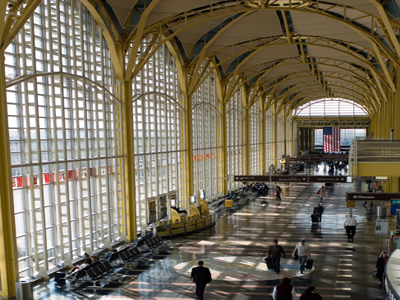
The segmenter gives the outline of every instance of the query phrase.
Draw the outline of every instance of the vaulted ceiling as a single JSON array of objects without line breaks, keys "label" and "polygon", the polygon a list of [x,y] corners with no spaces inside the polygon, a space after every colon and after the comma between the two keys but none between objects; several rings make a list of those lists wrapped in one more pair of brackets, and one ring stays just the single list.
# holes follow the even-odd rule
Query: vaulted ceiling
[{"label": "vaulted ceiling", "polygon": [[207,75],[201,69],[205,62],[226,83],[240,79],[248,89],[257,90],[259,94],[279,99],[291,108],[322,97],[340,97],[352,100],[366,108],[370,115],[374,114],[379,108],[396,90],[396,70],[399,66],[400,0],[381,1],[371,0],[302,1],[278,0],[221,1],[201,0],[93,0],[89,0],[105,18],[115,41],[123,41],[124,51],[136,51],[139,43],[149,34],[162,36],[162,42],[168,42],[175,50],[181,63],[191,75],[198,74]]}]

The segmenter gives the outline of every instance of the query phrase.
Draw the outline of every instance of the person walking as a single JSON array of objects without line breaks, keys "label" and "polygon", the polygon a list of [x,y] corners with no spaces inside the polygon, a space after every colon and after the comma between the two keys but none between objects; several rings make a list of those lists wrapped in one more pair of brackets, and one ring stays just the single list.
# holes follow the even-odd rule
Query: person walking
[{"label": "person walking", "polygon": [[372,181],[372,177],[368,177],[368,179],[366,181],[368,189],[372,188],[371,187],[371,183],[374,181]]},{"label": "person walking", "polygon": [[296,254],[297,251],[297,253],[299,264],[300,273],[303,274],[304,274],[305,265],[307,260],[310,259],[311,259],[310,249],[308,245],[305,245],[305,240],[301,240],[299,245],[296,245],[292,255],[294,258]]},{"label": "person walking", "polygon": [[323,300],[323,299],[319,294],[315,292],[315,287],[313,286],[309,286],[306,291],[302,294],[299,300]]},{"label": "person walking", "polygon": [[323,199],[325,195],[325,188],[323,185],[318,191],[319,196],[320,200],[320,202],[323,202]]},{"label": "person walking", "polygon": [[210,272],[209,268],[204,267],[204,262],[202,261],[198,261],[198,267],[192,268],[191,275],[192,283],[193,281],[196,285],[196,299],[201,300],[203,300],[204,291],[206,287],[206,285],[212,281],[211,273]]},{"label": "person walking", "polygon": [[317,203],[317,206],[313,208],[313,213],[316,217],[317,222],[321,222],[322,220],[322,214],[324,210],[324,207],[321,206],[320,203]]},{"label": "person walking", "polygon": [[385,251],[381,253],[377,261],[376,266],[376,271],[378,272],[376,276],[379,280],[380,284],[382,284],[384,275],[384,270],[387,259],[388,259],[387,254]]},{"label": "person walking", "polygon": [[280,186],[276,186],[275,193],[277,203],[278,202],[282,201],[281,200],[281,196],[280,196],[282,192],[282,188],[281,190]]},{"label": "person walking", "polygon": [[353,216],[351,213],[348,218],[345,219],[344,223],[344,227],[346,230],[347,235],[348,239],[348,242],[354,242],[354,236],[356,232],[357,221]]},{"label": "person walking", "polygon": [[279,244],[278,246],[278,240],[274,240],[273,245],[269,248],[268,257],[270,257],[272,261],[274,268],[275,271],[278,275],[280,272],[280,263],[281,253],[283,256],[283,258],[287,258],[286,257],[283,247],[282,248]]},{"label": "person walking", "polygon": [[291,281],[289,277],[285,277],[281,279],[280,284],[274,287],[272,295],[273,300],[298,300],[294,287],[291,285]]}]

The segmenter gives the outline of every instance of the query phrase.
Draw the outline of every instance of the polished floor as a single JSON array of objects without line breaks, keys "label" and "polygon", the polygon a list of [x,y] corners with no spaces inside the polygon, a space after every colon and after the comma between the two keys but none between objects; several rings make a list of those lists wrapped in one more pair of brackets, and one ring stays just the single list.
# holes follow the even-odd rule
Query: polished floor
[{"label": "polished floor", "polygon": [[[269,205],[262,207],[259,199],[251,202],[238,211],[222,213],[216,221],[216,226],[205,231],[178,238],[172,239],[172,248],[170,252],[153,258],[149,265],[122,275],[123,281],[94,294],[89,290],[68,292],[55,286],[53,281],[35,287],[35,299],[158,299],[162,300],[177,299],[195,299],[195,288],[188,275],[190,268],[200,259],[205,261],[205,265],[211,269],[214,279],[206,288],[205,299],[258,299],[271,299],[272,289],[284,275],[290,277],[298,295],[304,292],[309,285],[314,285],[324,299],[352,299],[359,300],[386,299],[384,288],[372,278],[371,273],[374,269],[376,260],[381,251],[385,249],[385,240],[388,236],[375,235],[374,230],[376,206],[384,203],[375,203],[373,207],[368,204],[365,208],[360,202],[352,211],[359,223],[353,243],[348,243],[343,224],[345,217],[350,211],[345,206],[345,192],[355,191],[352,183],[328,186],[323,200],[324,212],[321,225],[311,224],[310,217],[313,208],[319,200],[316,192],[320,185],[310,184],[282,184],[283,193],[280,205],[276,204],[270,191]],[[286,252],[288,258],[282,260],[282,269],[279,276],[268,270],[262,261],[274,239],[278,239]],[[298,272],[298,266],[291,256],[292,251],[301,238],[311,247],[311,255],[314,262],[314,268],[303,275]],[[390,218],[390,229],[394,226],[394,219]],[[364,181],[361,189],[366,190]]]}]

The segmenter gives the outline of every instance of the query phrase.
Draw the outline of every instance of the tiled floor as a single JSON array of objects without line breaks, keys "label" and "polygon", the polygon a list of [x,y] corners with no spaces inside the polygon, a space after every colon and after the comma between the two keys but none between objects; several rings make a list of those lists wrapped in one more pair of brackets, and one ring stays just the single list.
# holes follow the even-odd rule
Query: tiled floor
[{"label": "tiled floor", "polygon": [[[385,293],[382,286],[370,276],[377,258],[384,246],[385,235],[382,239],[374,233],[375,213],[359,204],[352,210],[359,223],[354,243],[348,243],[343,226],[344,219],[349,210],[345,206],[345,192],[354,191],[353,184],[344,184],[327,187],[326,196],[323,202],[325,209],[321,225],[311,225],[310,214],[318,201],[316,191],[321,185],[307,184],[281,184],[284,192],[280,206],[276,205],[272,191],[268,206],[262,207],[259,200],[251,202],[239,211],[229,213],[225,212],[217,221],[216,226],[203,232],[192,234],[186,237],[175,238],[172,242],[174,246],[169,255],[156,257],[149,265],[140,270],[134,270],[123,278],[123,283],[116,284],[99,293],[104,295],[93,295],[93,293],[78,291],[69,292],[56,288],[53,282],[35,287],[35,299],[195,299],[194,286],[185,273],[199,259],[205,260],[206,264],[217,279],[207,286],[204,299],[271,299],[272,290],[282,276],[290,276],[298,294],[302,294],[309,285],[314,285],[324,299],[351,299],[360,300],[385,299]],[[296,244],[304,238],[311,247],[311,253],[314,260],[314,269],[304,275],[300,275],[290,256]],[[262,261],[274,239],[279,239],[279,244],[283,246],[289,258],[281,261],[283,268],[279,276],[268,270]],[[390,219],[390,229],[394,226],[394,220]]]}]

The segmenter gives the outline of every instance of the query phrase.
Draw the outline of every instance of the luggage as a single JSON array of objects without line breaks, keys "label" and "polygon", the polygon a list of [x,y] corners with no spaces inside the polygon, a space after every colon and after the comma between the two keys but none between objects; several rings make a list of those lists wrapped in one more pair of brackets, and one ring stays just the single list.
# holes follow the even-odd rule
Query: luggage
[{"label": "luggage", "polygon": [[272,259],[268,257],[265,257],[264,260],[267,265],[267,268],[270,269],[274,269],[274,266],[272,262]]},{"label": "luggage", "polygon": [[313,223],[317,223],[318,221],[318,215],[316,214],[312,214],[311,216],[311,220]]},{"label": "luggage", "polygon": [[65,279],[66,273],[61,271],[57,271],[54,275],[55,275],[54,278],[55,282],[59,284],[63,284],[65,283]]},{"label": "luggage", "polygon": [[376,279],[374,280],[378,279],[377,274],[378,276],[378,271],[374,270],[373,272],[372,270],[372,275],[373,279]]},{"label": "luggage", "polygon": [[312,269],[313,265],[313,260],[307,260],[306,263],[306,269]]}]

